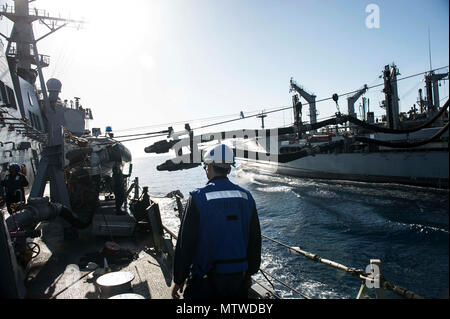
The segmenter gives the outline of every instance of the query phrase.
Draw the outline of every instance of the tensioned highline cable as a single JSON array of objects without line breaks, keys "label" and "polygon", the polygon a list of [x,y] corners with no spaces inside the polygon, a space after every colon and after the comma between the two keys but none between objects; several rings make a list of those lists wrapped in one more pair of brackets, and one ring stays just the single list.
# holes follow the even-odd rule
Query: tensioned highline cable
[{"label": "tensioned highline cable", "polygon": [[[163,133],[167,133],[170,131],[166,130],[162,130],[162,131],[153,132],[143,133],[132,134],[120,136],[115,136],[114,138],[130,137],[139,136],[149,135],[154,134]],[[181,122],[175,122],[164,124],[162,124],[137,128],[136,129],[165,126],[163,125],[171,124],[188,123],[193,121],[180,121]],[[210,119],[215,119],[232,116],[234,116],[237,114],[231,114],[233,115],[221,116],[217,116],[209,118]],[[132,129],[128,129],[124,130],[119,130],[115,132],[121,132],[129,130],[134,130]],[[194,121],[198,121],[199,120],[194,120]],[[149,138],[151,137],[153,136],[149,136]]]},{"label": "tensioned highline cable", "polygon": [[[261,111],[252,111],[247,113],[258,112],[255,114],[246,116],[232,119],[214,123],[209,124],[193,128],[193,130],[196,130],[205,128],[224,124],[242,120],[251,118],[259,116],[261,113]],[[425,71],[401,78],[395,80],[398,81],[405,80],[410,78],[439,70],[450,67],[448,65],[443,67],[437,68],[429,71]],[[269,109],[266,111],[264,111],[264,114],[269,114],[282,111],[287,110],[292,108],[292,106],[288,106],[286,107]],[[359,89],[337,95],[340,97],[345,96],[356,93],[360,91]],[[383,83],[378,84],[367,87],[367,90],[382,86],[385,84]],[[316,101],[316,103],[334,99],[331,97],[327,97],[329,98],[324,98]],[[146,133],[140,133],[142,134],[128,135],[131,136],[139,136],[146,135]],[[155,137],[157,136],[147,136],[138,139],[141,139]],[[177,123],[186,123],[190,121],[181,121]],[[229,115],[225,116],[220,116],[214,118],[228,117]],[[124,140],[127,141],[132,141],[136,139]],[[309,105],[309,103],[305,103],[305,105]],[[157,128],[157,125],[152,126]],[[174,123],[168,123],[171,124],[176,124]]]},{"label": "tensioned highline cable", "polygon": [[[238,118],[211,124],[195,128],[193,129],[199,129],[214,126],[232,122],[253,117],[255,117],[259,115],[259,113],[254,115],[243,117],[245,118]],[[449,66],[445,66],[428,71],[422,72],[401,78],[396,80],[397,82],[403,80],[431,72],[446,68]],[[270,111],[265,111],[264,114],[268,114],[282,111],[293,108],[290,105],[289,107],[285,107],[274,109]],[[337,95],[340,97],[348,95],[359,92],[359,89],[353,91]],[[385,84],[383,83],[375,85],[368,87],[367,86],[367,90],[382,86]],[[332,100],[332,96],[327,98],[321,99],[316,101],[316,103],[323,102],[323,101]],[[305,103],[305,105],[309,105],[309,103]]]},{"label": "tensioned highline cable", "polygon": [[99,143],[95,145],[113,145],[113,144],[126,142],[138,140],[152,138],[156,137],[167,136],[167,134],[160,134],[158,135],[148,136],[135,138],[123,140],[122,141],[116,140],[114,139],[116,138],[111,138],[112,141],[111,142],[107,141],[109,142]]},{"label": "tensioned highline cable", "polygon": [[418,82],[417,82],[409,89],[400,97],[400,100],[403,100],[405,97],[410,95],[421,83],[420,81]]},{"label": "tensioned highline cable", "polygon": [[144,139],[152,138],[156,137],[167,136],[167,134],[158,134],[160,135],[156,135],[141,137],[130,139],[118,141],[115,142],[120,142],[120,143],[132,141]]},{"label": "tensioned highline cable", "polygon": [[161,130],[163,131],[150,132],[146,133],[134,134],[118,136],[113,137],[116,138],[131,137],[138,136],[151,135],[156,134],[167,133],[170,131],[166,130]]},{"label": "tensioned highline cable", "polygon": [[[217,116],[212,117],[202,118],[184,121],[170,122],[165,123],[146,126],[131,128],[126,129],[116,130],[116,132],[121,132],[137,130],[149,128],[162,127],[166,127],[171,125],[189,123],[201,121],[212,120],[229,117],[236,116],[236,113],[233,113],[233,114]],[[248,113],[261,112],[259,111],[249,111],[251,112],[246,112]]]}]

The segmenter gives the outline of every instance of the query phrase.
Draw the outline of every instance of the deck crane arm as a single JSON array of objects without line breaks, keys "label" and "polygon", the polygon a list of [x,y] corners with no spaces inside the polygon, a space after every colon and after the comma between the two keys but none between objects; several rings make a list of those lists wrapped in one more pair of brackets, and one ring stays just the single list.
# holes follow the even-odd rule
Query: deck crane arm
[{"label": "deck crane arm", "polygon": [[298,86],[293,78],[290,79],[290,84],[291,88],[290,91],[294,91],[298,92],[308,103],[316,102],[315,101],[316,96],[307,92],[300,86]]},{"label": "deck crane arm", "polygon": [[299,87],[292,77],[290,80],[290,92],[295,91],[299,93],[308,103],[309,104],[310,118],[310,123],[314,125],[317,121],[316,100],[316,96],[307,92],[300,86]]},{"label": "deck crane arm", "polygon": [[359,90],[353,95],[347,98],[348,104],[348,115],[356,117],[356,114],[354,109],[354,105],[357,100],[368,90],[367,84],[365,84],[363,88]]}]

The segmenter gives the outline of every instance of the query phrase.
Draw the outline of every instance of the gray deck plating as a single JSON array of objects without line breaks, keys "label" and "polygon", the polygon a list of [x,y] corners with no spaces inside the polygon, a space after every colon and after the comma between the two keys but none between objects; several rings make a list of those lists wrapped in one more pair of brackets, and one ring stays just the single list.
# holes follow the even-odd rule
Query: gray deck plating
[{"label": "gray deck plating", "polygon": [[[78,265],[80,258],[89,253],[100,252],[109,237],[93,237],[91,226],[79,232],[79,239],[69,242],[63,240],[63,229],[64,225],[61,220],[50,222],[42,223],[40,227],[43,231],[43,236],[35,241],[41,246],[41,253],[32,263],[28,273],[27,287],[28,293],[27,298],[85,299],[99,299],[99,291],[94,281],[98,277],[93,278],[93,272],[86,269],[79,269]],[[150,234],[141,231],[139,226],[133,237],[113,237],[114,241],[122,247],[138,254],[138,258],[127,265],[123,266],[110,265],[112,271],[128,271],[135,275],[131,285],[134,293],[141,295],[147,299],[171,299],[170,290],[172,279],[172,262],[170,257],[165,254],[158,254],[153,248],[153,244]],[[107,206],[104,210],[105,214],[114,214],[112,206]]]}]

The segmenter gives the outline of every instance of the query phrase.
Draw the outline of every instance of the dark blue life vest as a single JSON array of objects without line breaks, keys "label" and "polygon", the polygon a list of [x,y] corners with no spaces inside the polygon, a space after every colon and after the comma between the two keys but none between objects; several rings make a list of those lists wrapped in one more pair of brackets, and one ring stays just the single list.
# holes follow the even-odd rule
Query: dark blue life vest
[{"label": "dark blue life vest", "polygon": [[[28,182],[26,178],[23,174],[19,172],[14,176],[10,175],[6,175],[5,179],[2,181],[1,186],[5,188],[5,196],[7,201],[13,202],[24,201],[25,197],[24,186],[28,186]],[[0,195],[4,192],[0,191]]]},{"label": "dark blue life vest", "polygon": [[199,229],[199,238],[192,268],[192,273],[202,276],[210,272],[221,273],[234,273],[243,272],[248,269],[247,254],[247,249],[249,238],[250,222],[252,214],[255,209],[255,203],[253,198],[249,192],[241,187],[232,183],[226,178],[219,178],[211,181],[204,187],[194,190],[191,194],[200,216]]}]

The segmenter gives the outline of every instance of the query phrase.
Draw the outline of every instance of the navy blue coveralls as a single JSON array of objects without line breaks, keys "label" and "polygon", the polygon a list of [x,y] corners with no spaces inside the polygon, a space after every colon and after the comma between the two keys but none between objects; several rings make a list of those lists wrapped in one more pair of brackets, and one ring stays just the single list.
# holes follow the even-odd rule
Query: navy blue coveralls
[{"label": "navy blue coveralls", "polygon": [[[1,181],[0,188],[0,196],[4,196],[8,211],[11,215],[12,212],[10,208],[10,204],[15,203],[22,201],[25,201],[25,194],[24,187],[28,186],[28,181],[25,176],[21,172],[17,172],[15,176],[10,174],[5,177],[3,181]],[[5,189],[5,192],[2,190]]]},{"label": "navy blue coveralls", "polygon": [[119,166],[114,166],[113,169],[113,176],[112,174],[113,182],[113,190],[115,197],[115,201],[116,211],[120,211],[126,197],[124,186],[124,176]]},{"label": "navy blue coveralls", "polygon": [[259,270],[261,259],[261,239],[260,226],[255,202],[250,192],[230,182],[227,177],[216,177],[208,182],[207,185],[191,192],[185,211],[180,229],[176,246],[174,262],[174,283],[180,285],[188,278],[184,294],[184,299],[227,298],[225,297],[248,298],[248,284],[251,276]]}]

